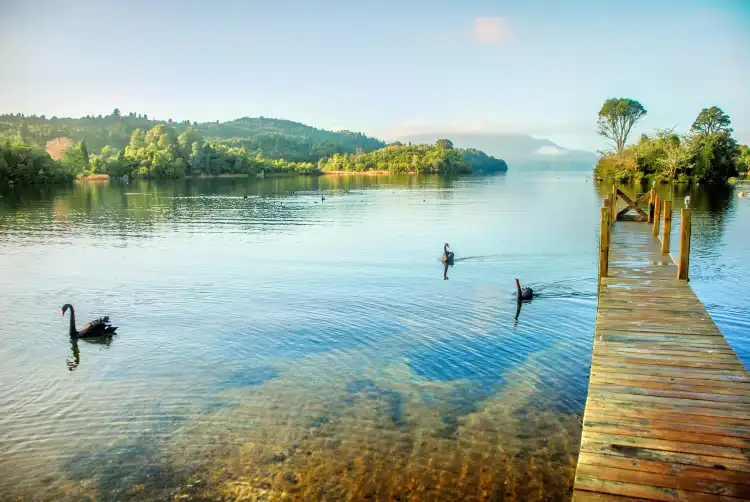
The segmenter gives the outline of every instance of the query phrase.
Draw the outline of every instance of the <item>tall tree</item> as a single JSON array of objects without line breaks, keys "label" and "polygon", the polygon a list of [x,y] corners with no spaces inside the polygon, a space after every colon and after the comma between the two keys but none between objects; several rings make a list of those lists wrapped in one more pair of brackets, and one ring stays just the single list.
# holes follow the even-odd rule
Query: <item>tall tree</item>
[{"label": "tall tree", "polygon": [[713,105],[711,108],[703,108],[695,120],[691,127],[691,131],[701,134],[711,134],[719,132],[725,132],[730,133],[734,130],[730,127],[731,121],[728,115],[721,109]]},{"label": "tall tree", "polygon": [[598,134],[609,139],[614,143],[615,149],[618,153],[622,152],[628,136],[634,124],[644,116],[647,112],[640,102],[627,98],[610,98],[605,101],[598,115]]}]

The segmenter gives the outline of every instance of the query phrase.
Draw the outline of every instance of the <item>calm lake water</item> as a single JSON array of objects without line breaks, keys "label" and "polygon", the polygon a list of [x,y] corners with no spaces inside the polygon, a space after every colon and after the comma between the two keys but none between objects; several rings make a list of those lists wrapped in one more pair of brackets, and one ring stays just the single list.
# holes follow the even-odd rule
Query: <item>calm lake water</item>
[{"label": "calm lake water", "polygon": [[[172,497],[194,500],[563,500],[569,497],[577,455],[595,318],[599,207],[608,188],[594,183],[589,172],[513,172],[489,177],[321,177],[190,180],[171,183],[92,184],[3,192],[0,201],[0,289],[4,306],[0,328],[0,500],[161,500]],[[678,209],[689,192],[694,206],[691,284],[747,367],[750,363],[750,199],[738,199],[739,186],[716,190],[661,187]],[[75,305],[79,325],[107,314],[120,329],[108,343],[71,342],[60,309],[65,302]],[[514,278],[533,288],[538,297],[517,312]],[[439,259],[444,242],[450,243],[458,259],[446,272]],[[678,242],[679,218],[675,213],[673,242]]]}]

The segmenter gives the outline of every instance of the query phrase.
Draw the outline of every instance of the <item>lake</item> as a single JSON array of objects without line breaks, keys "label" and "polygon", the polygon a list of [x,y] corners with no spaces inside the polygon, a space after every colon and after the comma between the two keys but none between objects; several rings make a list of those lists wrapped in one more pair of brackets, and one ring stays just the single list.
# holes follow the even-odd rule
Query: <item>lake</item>
[{"label": "lake", "polygon": [[[593,182],[590,172],[512,171],[504,175],[445,178],[433,176],[341,176],[188,180],[166,183],[95,183],[0,191],[0,288],[5,308],[0,327],[0,494],[12,500],[215,500],[564,500],[570,496],[581,430],[595,321],[599,208],[610,187]],[[750,200],[736,197],[741,187],[663,187],[658,190],[678,208],[690,193],[694,210],[690,283],[746,366],[750,365]],[[67,302],[75,306],[79,326],[107,314],[119,329],[112,339],[71,343],[60,307]],[[514,278],[534,288],[536,299],[517,310]],[[446,241],[456,254],[455,265],[446,269],[439,260]],[[678,242],[679,215],[675,213],[672,242]]]}]

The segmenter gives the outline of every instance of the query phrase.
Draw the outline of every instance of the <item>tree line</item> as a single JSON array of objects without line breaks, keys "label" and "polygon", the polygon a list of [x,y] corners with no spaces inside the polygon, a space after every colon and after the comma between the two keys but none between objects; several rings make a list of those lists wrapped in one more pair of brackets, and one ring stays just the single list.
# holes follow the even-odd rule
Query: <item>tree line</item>
[{"label": "tree line", "polygon": [[80,118],[63,118],[15,114],[0,115],[0,143],[5,140],[43,148],[50,141],[60,138],[67,138],[76,144],[84,140],[90,152],[100,152],[106,145],[120,150],[130,142],[133,132],[137,129],[148,131],[160,123],[180,134],[190,128],[202,135],[206,139],[213,140],[231,147],[243,147],[248,151],[266,158],[288,160],[298,162],[315,162],[323,156],[374,150],[386,146],[384,142],[360,133],[348,131],[330,131],[287,120],[262,117],[251,118],[245,117],[226,122],[218,122],[163,121],[151,119],[146,115],[132,113],[125,115],[116,108],[109,116],[88,116]]},{"label": "tree line", "polygon": [[613,150],[602,156],[594,170],[595,177],[637,182],[647,181],[684,183],[694,181],[698,182],[723,183],[733,176],[750,171],[750,148],[740,144],[733,138],[730,117],[721,108],[714,106],[701,110],[687,134],[679,135],[672,129],[659,129],[650,135],[642,134],[637,142],[627,146],[627,141],[635,124],[648,113],[640,102],[627,98],[612,98],[605,101],[598,115],[598,134],[612,141]]},{"label": "tree line", "polygon": [[[264,156],[265,148],[251,148],[267,140],[266,136],[275,134],[277,147],[269,151],[283,154],[284,142],[310,128],[301,124],[271,119],[266,125],[278,129],[255,137],[222,139],[204,136],[200,127],[190,124],[179,128],[160,121],[149,128],[135,128],[122,147],[107,144],[94,153],[85,139],[75,141],[67,137],[56,137],[41,145],[35,140],[29,140],[33,127],[22,127],[12,136],[0,141],[0,183],[57,183],[97,174],[106,174],[112,177],[126,176],[149,179],[174,179],[186,176],[271,173],[307,173],[336,170],[363,171],[375,169],[396,172],[444,173],[469,173],[473,166],[479,170],[508,170],[504,162],[477,150],[454,149],[450,140],[439,140],[436,145],[403,145],[399,143],[388,145],[358,133],[340,133],[353,141],[347,146],[325,147],[321,141],[316,149],[308,150],[306,155],[315,161],[291,160],[300,157],[289,151],[289,159]],[[213,134],[229,135],[240,134],[239,127],[247,129],[264,124],[253,119],[239,119],[229,124],[214,124]],[[42,138],[58,133],[40,132]],[[135,115],[135,123],[148,119]],[[365,150],[376,146],[382,147],[372,151]],[[352,149],[357,143],[364,146]],[[118,123],[116,109],[114,123]]]}]

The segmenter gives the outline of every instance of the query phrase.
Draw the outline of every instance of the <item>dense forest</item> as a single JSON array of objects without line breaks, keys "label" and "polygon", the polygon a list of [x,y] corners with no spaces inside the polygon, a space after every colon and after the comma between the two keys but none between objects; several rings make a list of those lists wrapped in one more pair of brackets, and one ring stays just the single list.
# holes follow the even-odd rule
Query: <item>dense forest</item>
[{"label": "dense forest", "polygon": [[382,141],[351,131],[325,131],[291,121],[262,118],[243,118],[223,123],[194,123],[150,120],[145,116],[131,114],[124,116],[116,109],[110,116],[63,119],[16,115],[0,115],[0,183],[55,183],[95,174],[105,174],[115,177],[129,176],[151,179],[179,178],[185,176],[272,173],[309,173],[324,170],[342,170],[361,171],[374,169],[421,172],[470,172],[473,166],[478,170],[507,170],[505,163],[476,150],[455,150],[449,140],[441,140],[435,145],[404,146],[398,143],[387,146]]},{"label": "dense forest", "polygon": [[733,176],[750,171],[750,149],[745,145],[739,145],[732,135],[730,116],[716,106],[702,109],[687,134],[680,135],[671,130],[658,130],[650,135],[643,134],[635,144],[627,145],[628,136],[632,128],[647,112],[640,102],[630,99],[611,98],[605,102],[599,114],[599,134],[611,140],[614,148],[600,159],[594,171],[595,177],[628,181],[654,181],[662,183],[685,183],[690,182],[725,183]]},{"label": "dense forest", "polygon": [[187,121],[178,122],[149,119],[146,115],[133,114],[123,115],[116,108],[109,116],[73,118],[49,118],[16,114],[0,115],[0,140],[18,141],[31,146],[44,147],[49,141],[63,137],[75,142],[84,141],[90,152],[100,152],[106,145],[120,150],[129,143],[135,130],[149,130],[162,123],[178,134],[190,129],[208,140],[216,141],[230,147],[243,147],[252,154],[272,159],[283,159],[296,162],[315,162],[321,157],[335,154],[353,153],[359,150],[370,151],[386,146],[380,140],[349,131],[327,131],[291,121],[261,117],[255,118],[246,117],[227,122],[211,122],[199,123]]}]

